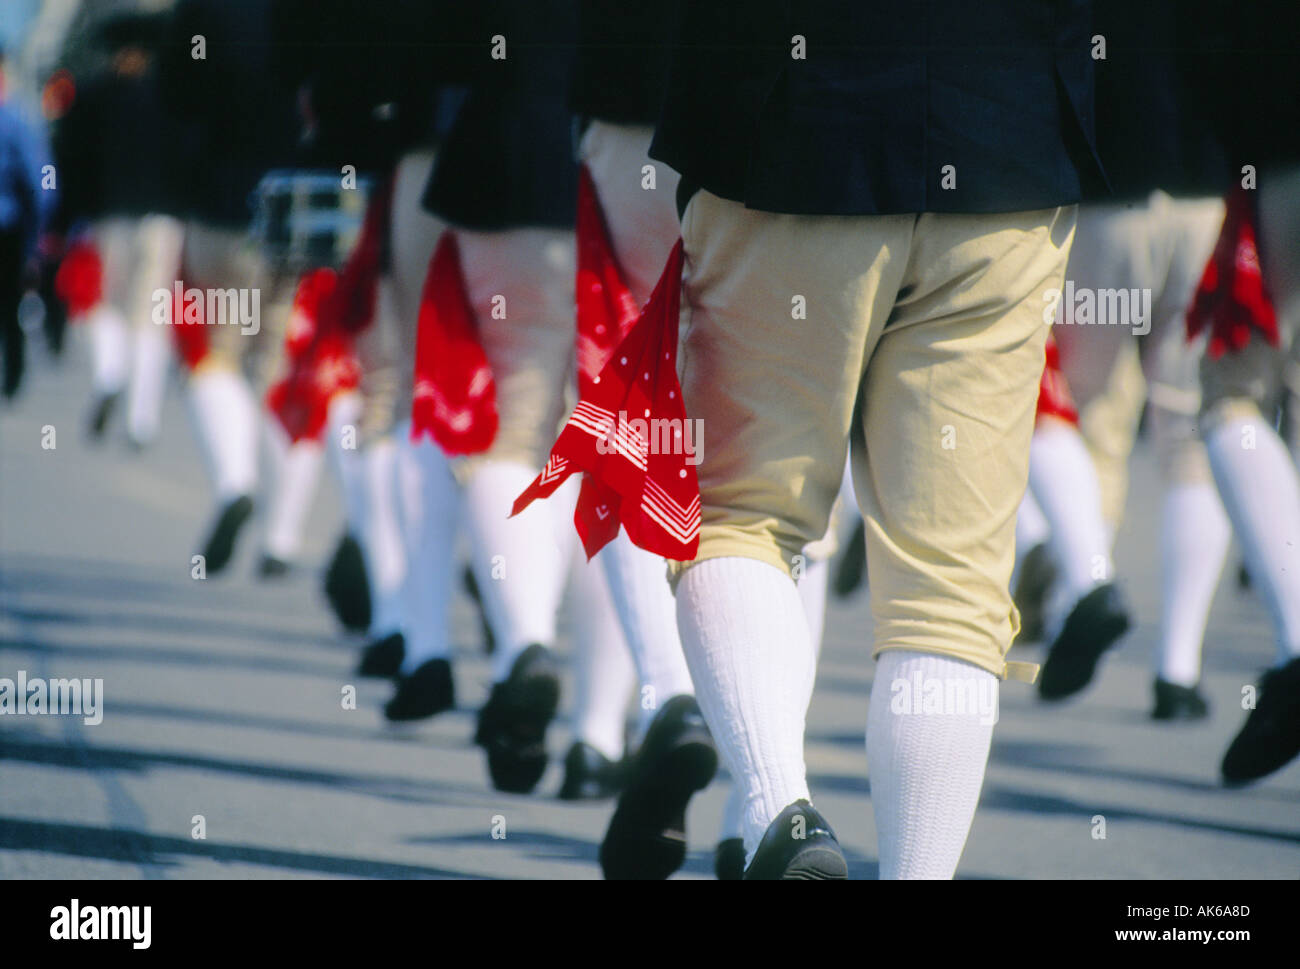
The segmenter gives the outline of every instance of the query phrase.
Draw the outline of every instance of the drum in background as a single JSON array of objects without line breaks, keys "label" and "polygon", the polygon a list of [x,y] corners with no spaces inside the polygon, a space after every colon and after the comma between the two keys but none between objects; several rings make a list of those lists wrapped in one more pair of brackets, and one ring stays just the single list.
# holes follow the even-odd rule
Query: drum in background
[{"label": "drum in background", "polygon": [[268,259],[279,271],[298,274],[317,268],[340,268],[349,256],[361,231],[372,183],[368,177],[352,176],[347,180],[356,187],[344,187],[344,180],[338,172],[313,170],[274,170],[264,176],[254,193],[253,237]]}]

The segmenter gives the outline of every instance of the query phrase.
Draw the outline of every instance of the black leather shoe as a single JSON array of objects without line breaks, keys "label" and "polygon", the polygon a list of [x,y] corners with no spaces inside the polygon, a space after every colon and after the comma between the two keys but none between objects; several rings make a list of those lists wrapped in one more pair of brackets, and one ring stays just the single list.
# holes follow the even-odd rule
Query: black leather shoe
[{"label": "black leather shoe", "polygon": [[26,357],[25,334],[17,322],[15,313],[11,317],[12,322],[6,326],[2,335],[3,339],[3,379],[0,391],[5,399],[11,399],[16,395],[23,379]]},{"label": "black leather shoe", "polygon": [[291,570],[290,563],[273,555],[263,554],[258,569],[258,575],[262,578],[277,578],[287,575]]},{"label": "black leather shoe", "polygon": [[404,655],[404,635],[398,632],[371,642],[364,648],[358,668],[358,675],[367,677],[388,678],[396,676],[400,668]]},{"label": "black leather shoe", "polygon": [[1225,785],[1239,785],[1262,778],[1286,765],[1300,753],[1300,658],[1295,658],[1283,666],[1266,672],[1261,680],[1256,706],[1249,714],[1241,730],[1232,742],[1224,756],[1221,769]]},{"label": "black leather shoe", "polygon": [[545,733],[558,708],[560,684],[555,662],[548,649],[538,644],[532,644],[516,659],[507,680],[494,685],[487,702],[480,712],[475,742],[486,750],[490,779],[497,790],[513,793],[528,793],[534,788],[545,771],[547,760]]},{"label": "black leather shoe", "polygon": [[1044,609],[1047,596],[1056,580],[1058,572],[1047,545],[1041,542],[1027,552],[1021,566],[1012,598],[1021,616],[1021,627],[1017,642],[1038,642],[1044,638]]},{"label": "black leather shoe", "polygon": [[623,763],[613,761],[591,746],[581,741],[574,741],[564,759],[565,776],[557,797],[562,800],[594,800],[612,797],[622,788],[625,772]]},{"label": "black leather shoe", "polygon": [[92,401],[88,421],[87,432],[89,439],[98,441],[103,438],[112,415],[116,409],[121,396],[121,392],[114,392],[103,394],[98,394]]},{"label": "black leather shoe", "polygon": [[694,697],[678,696],[669,700],[656,715],[632,764],[629,779],[601,844],[600,859],[605,879],[665,879],[683,864],[686,854],[685,814],[691,795],[707,786],[716,772],[718,760],[716,749]]},{"label": "black leather shoe", "polygon": [[324,589],[327,600],[342,625],[349,631],[364,632],[371,624],[372,610],[367,574],[363,552],[357,540],[350,534],[345,533],[340,540],[325,572]]},{"label": "black leather shoe", "polygon": [[453,708],[455,703],[453,678],[450,663],[445,658],[436,658],[423,663],[407,676],[398,676],[396,692],[384,707],[384,715],[389,721],[400,722],[424,719]]},{"label": "black leather shoe", "polygon": [[741,880],[744,876],[745,853],[743,839],[739,838],[728,838],[719,842],[715,850],[715,874],[719,880]]},{"label": "black leather shoe", "polygon": [[1203,719],[1208,715],[1208,704],[1196,686],[1190,687],[1181,686],[1157,677],[1153,686],[1155,701],[1151,717],[1156,720],[1171,721],[1191,721]]},{"label": "black leather shoe", "polygon": [[211,575],[220,572],[229,564],[234,552],[236,538],[240,530],[252,515],[253,505],[251,497],[245,495],[228,502],[221,510],[203,550],[206,572]]},{"label": "black leather shoe", "polygon": [[1129,629],[1130,619],[1126,606],[1115,583],[1106,583],[1095,588],[1076,603],[1051,647],[1043,666],[1038,683],[1040,698],[1047,700],[1063,699],[1080,691],[1092,680],[1099,658]]},{"label": "black leather shoe", "polygon": [[745,880],[847,880],[847,865],[834,834],[826,820],[805,800],[800,799],[784,809],[769,826],[743,876]]}]

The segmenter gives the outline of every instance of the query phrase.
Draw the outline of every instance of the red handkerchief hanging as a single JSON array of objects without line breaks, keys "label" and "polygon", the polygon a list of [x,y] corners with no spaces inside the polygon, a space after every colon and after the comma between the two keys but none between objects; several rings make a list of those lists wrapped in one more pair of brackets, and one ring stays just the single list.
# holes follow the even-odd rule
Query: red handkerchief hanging
[{"label": "red handkerchief hanging", "polygon": [[455,234],[446,230],[439,241],[432,258],[422,294],[417,327],[415,382],[412,412],[412,441],[428,433],[450,457],[486,452],[495,438],[499,422],[494,378],[480,340],[465,286]]},{"label": "red handkerchief hanging", "polygon": [[700,498],[695,466],[702,442],[688,421],[676,372],[676,355],[683,255],[679,239],[647,305],[596,376],[591,379],[559,437],[541,474],[517,499],[511,514],[518,514],[535,499],[549,497],[573,472],[588,472],[593,483],[584,487],[575,521],[589,558],[624,527],[634,544],[669,559],[692,560],[699,548]]}]

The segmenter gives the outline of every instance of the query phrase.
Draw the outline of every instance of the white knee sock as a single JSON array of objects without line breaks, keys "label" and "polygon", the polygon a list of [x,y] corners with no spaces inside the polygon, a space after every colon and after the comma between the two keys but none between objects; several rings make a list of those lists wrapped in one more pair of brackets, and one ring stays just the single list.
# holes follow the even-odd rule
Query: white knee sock
[{"label": "white knee sock", "polygon": [[365,499],[364,464],[359,448],[357,425],[362,415],[363,401],[360,393],[350,392],[337,395],[331,400],[326,431],[325,448],[331,459],[331,465],[338,479],[342,495],[346,530],[355,537],[364,533],[366,513]]},{"label": "white knee sock", "polygon": [[403,631],[405,626],[404,602],[404,585],[406,570],[402,524],[399,511],[397,471],[397,444],[391,437],[374,442],[364,453],[365,491],[367,509],[366,526],[360,538],[364,550],[372,603],[372,616],[369,634],[371,638],[379,638]]},{"label": "white knee sock", "polygon": [[264,550],[269,555],[287,562],[296,559],[301,549],[304,526],[314,498],[323,460],[323,449],[319,442],[304,440],[292,444],[285,450],[272,486],[264,524],[265,530]]},{"label": "white knee sock", "polygon": [[248,383],[241,375],[225,370],[212,369],[193,375],[189,383],[189,393],[198,441],[207,459],[218,503],[225,503],[238,496],[253,494],[257,482],[258,407]]},{"label": "white knee sock", "polygon": [[[882,879],[949,879],[953,876],[965,844],[981,790],[996,713],[998,678],[967,662],[910,650],[886,650],[878,656],[867,722],[866,747]],[[942,701],[937,709],[924,702],[937,694]]]},{"label": "white knee sock", "polygon": [[522,465],[497,461],[486,461],[476,467],[465,489],[466,524],[470,533],[472,563],[486,611],[497,641],[493,660],[493,681],[505,681],[517,657],[534,642],[550,648],[555,639],[557,614],[567,573],[568,557],[556,539],[562,532],[556,516],[572,513],[573,504],[557,497],[534,503],[517,517],[509,517],[514,500],[536,477],[536,471]]},{"label": "white knee sock", "polygon": [[610,592],[604,570],[598,562],[588,562],[581,549],[575,549],[572,557],[569,615],[574,626],[576,694],[573,718],[575,738],[593,747],[613,761],[623,756],[628,701],[636,686],[636,672]]},{"label": "white knee sock", "polygon": [[1279,656],[1284,661],[1300,654],[1300,478],[1280,437],[1262,418],[1238,418],[1221,423],[1206,435],[1206,443],[1214,476],[1252,578],[1268,606],[1278,640]]},{"label": "white knee sock", "polygon": [[126,420],[128,433],[132,440],[139,444],[150,443],[157,435],[171,358],[170,336],[165,327],[151,325],[146,328],[138,328],[134,334],[133,358],[130,379]]},{"label": "white knee sock", "polygon": [[638,736],[642,736],[660,707],[676,695],[692,695],[694,691],[678,631],[677,606],[667,579],[667,566],[665,560],[632,544],[621,529],[618,537],[600,552],[594,563],[603,566],[614,605],[617,610],[640,684],[638,699]]},{"label": "white knee sock", "polygon": [[1162,597],[1161,639],[1158,658],[1158,675],[1165,680],[1188,688],[1200,680],[1202,646],[1208,615],[1231,538],[1230,524],[1214,485],[1210,480],[1171,485],[1165,493],[1161,529]]},{"label": "white knee sock", "polygon": [[[1052,547],[1060,572],[1061,599],[1065,613],[1083,596],[1099,584],[1114,577],[1096,470],[1080,434],[1069,426],[1053,425],[1035,430],[1031,443],[1029,481],[1034,497],[1050,526]],[[1050,610],[1046,621],[1050,642],[1066,617],[1060,610]]]},{"label": "white knee sock", "polygon": [[707,559],[690,567],[680,579],[677,591],[678,616],[685,653],[701,708],[723,760],[743,794],[746,859],[747,866],[769,824],[789,803],[809,798],[804,757],[805,719],[812,692],[816,664],[806,619],[793,581],[775,566],[743,557]]},{"label": "white knee sock", "polygon": [[399,461],[407,571],[404,592],[405,599],[406,637],[402,673],[408,674],[430,659],[450,657],[450,605],[453,593],[456,530],[460,507],[460,494],[445,456],[439,448],[426,438],[417,444],[409,441],[409,432],[404,428],[399,431]]},{"label": "white knee sock", "polygon": [[809,559],[805,565],[803,574],[797,583],[797,589],[810,632],[810,636],[815,658],[820,655],[825,619],[828,586],[830,577],[830,559]]},{"label": "white knee sock", "polygon": [[130,338],[129,329],[121,314],[114,308],[106,304],[102,304],[91,312],[88,329],[91,343],[93,389],[100,394],[118,393],[125,388],[129,376],[130,362]]}]

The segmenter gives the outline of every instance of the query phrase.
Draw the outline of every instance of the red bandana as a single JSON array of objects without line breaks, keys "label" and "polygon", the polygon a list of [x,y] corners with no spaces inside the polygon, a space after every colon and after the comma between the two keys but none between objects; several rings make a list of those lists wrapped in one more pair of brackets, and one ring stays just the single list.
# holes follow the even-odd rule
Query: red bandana
[{"label": "red bandana", "polygon": [[607,231],[603,215],[588,168],[583,164],[579,170],[576,225],[577,251],[576,297],[577,301],[577,356],[579,391],[583,397],[591,392],[593,379],[599,375],[639,317],[639,308],[625,283]]},{"label": "red bandana", "polygon": [[1210,331],[1207,352],[1211,359],[1218,359],[1227,351],[1238,352],[1248,344],[1252,330],[1258,330],[1273,347],[1280,346],[1276,315],[1261,273],[1257,243],[1257,215],[1253,192],[1237,186],[1228,197],[1225,221],[1213,254],[1205,269],[1186,319],[1186,330],[1190,342],[1208,327]]},{"label": "red bandana", "polygon": [[327,421],[329,404],[334,395],[359,385],[360,369],[353,352],[350,335],[338,328],[338,319],[325,311],[340,286],[339,277],[331,269],[317,269],[303,276],[294,299],[285,339],[288,375],[269,389],[265,398],[267,407],[280,422],[292,441],[321,438]]},{"label": "red bandana", "polygon": [[389,177],[369,200],[365,218],[359,238],[340,275],[339,282],[329,302],[330,326],[354,334],[368,328],[374,316],[384,239],[388,236],[390,228],[393,178]]},{"label": "red bandana", "polygon": [[95,307],[102,299],[102,263],[95,247],[87,241],[78,241],[70,245],[59,264],[54,281],[55,293],[64,304],[70,316],[79,317]]},{"label": "red bandana", "polygon": [[435,249],[424,286],[418,320],[411,435],[413,442],[429,433],[448,456],[475,454],[488,450],[495,438],[499,423],[494,377],[481,344],[463,278],[457,242],[453,232],[445,230]]},{"label": "red bandana", "polygon": [[1046,346],[1045,366],[1040,382],[1040,389],[1036,417],[1049,415],[1078,426],[1078,415],[1067,380],[1061,368],[1058,345],[1049,333]]},{"label": "red bandana", "polygon": [[[185,321],[186,301],[182,299],[172,301],[173,332],[178,354],[186,366],[191,371],[195,370],[207,355],[209,349],[201,304],[196,310],[196,319]],[[181,293],[185,292],[184,280],[180,280]]]},{"label": "red bandana", "polygon": [[607,360],[597,374],[582,382],[578,404],[562,431],[541,474],[515,501],[512,516],[536,499],[548,497],[575,471],[587,472],[574,518],[589,559],[616,536],[621,524],[635,545],[671,560],[693,560],[699,548],[700,498],[696,473],[683,446],[690,430],[675,367],[683,253],[680,239],[673,248],[666,267],[647,305],[611,352],[605,353],[606,334],[625,329],[621,309],[628,298],[589,184],[584,183],[588,201],[579,211],[579,228],[587,231],[579,246],[579,352],[589,366],[600,357]]}]

